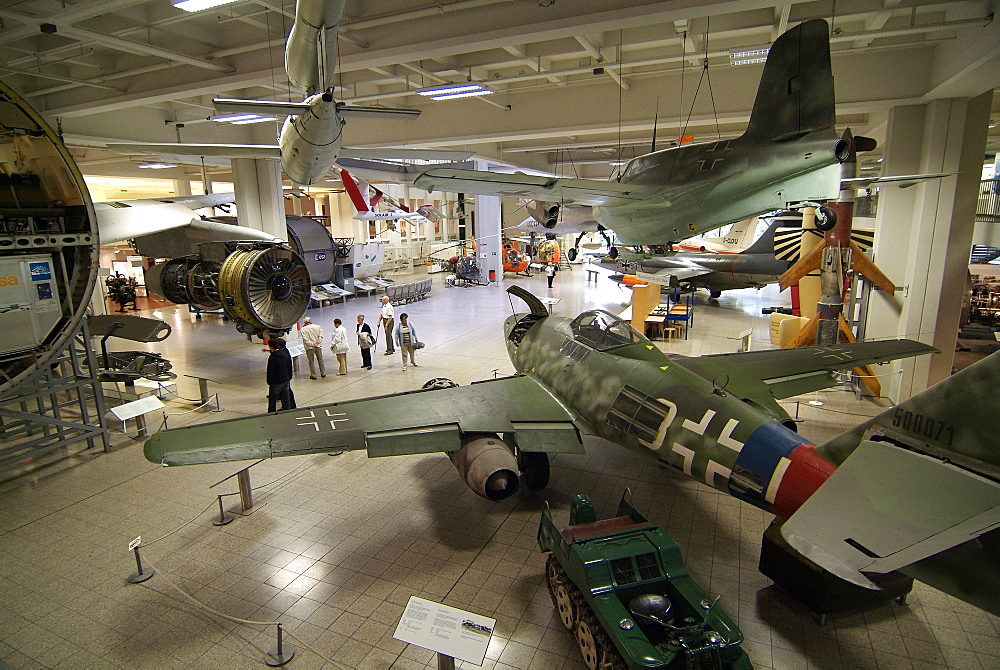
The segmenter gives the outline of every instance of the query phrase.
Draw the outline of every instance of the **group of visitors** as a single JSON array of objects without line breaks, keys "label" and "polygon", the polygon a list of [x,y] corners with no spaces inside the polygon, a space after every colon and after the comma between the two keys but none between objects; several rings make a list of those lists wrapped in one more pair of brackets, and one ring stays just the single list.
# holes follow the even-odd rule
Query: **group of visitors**
[{"label": "group of visitors", "polygon": [[[413,324],[409,322],[408,315],[402,312],[396,320],[393,306],[387,296],[383,296],[375,335],[363,314],[357,315],[356,335],[362,358],[362,368],[369,370],[373,368],[371,355],[377,341],[377,332],[384,328],[385,334],[385,355],[392,355],[398,349],[401,354],[404,371],[408,369],[408,364],[417,368],[413,351],[422,347]],[[279,336],[267,340],[270,353],[267,366],[268,402],[268,412],[275,412],[280,401],[280,410],[294,409],[296,405],[290,383],[292,378],[292,359],[285,340]],[[325,333],[322,327],[312,321],[311,317],[305,316],[302,321],[303,325],[300,332],[309,367],[310,379],[325,378],[326,374],[322,348]],[[340,318],[334,318],[330,349],[336,356],[338,363],[338,375],[348,375],[347,356],[350,348],[347,331]]]}]

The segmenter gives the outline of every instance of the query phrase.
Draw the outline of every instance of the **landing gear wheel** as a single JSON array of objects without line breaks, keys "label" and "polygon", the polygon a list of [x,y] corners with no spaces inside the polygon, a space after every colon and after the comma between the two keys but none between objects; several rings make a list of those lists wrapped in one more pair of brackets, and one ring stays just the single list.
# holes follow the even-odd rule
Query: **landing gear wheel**
[{"label": "landing gear wheel", "polygon": [[580,619],[577,623],[574,633],[581,655],[585,664],[589,670],[597,670],[604,665],[599,665],[598,660],[599,655],[592,625],[592,618],[588,616]]},{"label": "landing gear wheel", "polygon": [[519,451],[518,458],[518,467],[522,474],[522,481],[527,488],[532,491],[538,491],[543,489],[548,485],[550,478],[550,466],[547,453],[541,452],[529,452]]},{"label": "landing gear wheel", "polygon": [[824,232],[833,229],[837,222],[837,215],[836,211],[828,207],[821,207],[818,211],[815,224],[817,229]]},{"label": "landing gear wheel", "polygon": [[618,248],[613,246],[609,249],[608,256],[613,259],[617,259],[619,254]]},{"label": "landing gear wheel", "polygon": [[710,290],[710,299],[716,300],[721,297],[721,291],[717,290]]},{"label": "landing gear wheel", "polygon": [[577,248],[571,248],[567,250],[567,256],[570,262],[575,261],[578,255]]}]

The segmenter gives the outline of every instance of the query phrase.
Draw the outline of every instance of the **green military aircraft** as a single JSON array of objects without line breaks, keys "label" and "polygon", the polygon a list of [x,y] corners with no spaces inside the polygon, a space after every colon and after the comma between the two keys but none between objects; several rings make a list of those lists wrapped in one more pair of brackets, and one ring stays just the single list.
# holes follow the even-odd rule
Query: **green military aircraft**
[{"label": "green military aircraft", "polygon": [[[668,245],[726,224],[769,211],[835,200],[842,186],[857,188],[880,182],[910,183],[943,175],[921,175],[842,179],[840,163],[851,156],[851,146],[874,148],[874,139],[837,136],[835,127],[834,86],[830,59],[829,28],[824,19],[806,21],[785,32],[771,45],[745,134],[737,138],[677,146],[633,158],[616,181],[560,178],[443,168],[426,171],[413,182],[423,190],[507,196],[536,200],[545,203],[541,224],[554,229],[559,223],[561,210],[568,205],[592,206],[592,215],[601,228],[614,230],[620,242],[627,245]],[[831,209],[821,207],[816,224],[823,230],[831,229],[836,219]]]},{"label": "green military aircraft", "polygon": [[[549,479],[549,453],[584,453],[582,436],[595,435],[679,469],[691,477],[784,518],[812,560],[858,583],[869,566],[843,557],[844,550],[866,555],[852,544],[798,530],[796,509],[812,510],[811,497],[836,486],[842,470],[854,477],[883,477],[877,466],[882,451],[913,453],[918,465],[908,464],[911,481],[896,484],[906,491],[907,509],[899,510],[893,503],[904,496],[898,487],[848,504],[868,505],[869,514],[842,519],[845,526],[862,520],[873,530],[872,515],[900,529],[893,539],[907,544],[910,559],[919,555],[919,543],[933,539],[934,553],[974,538],[989,520],[1000,522],[1000,488],[995,481],[952,463],[954,456],[931,457],[865,439],[861,428],[819,448],[792,430],[794,424],[776,400],[833,385],[833,371],[936,351],[920,342],[902,340],[685,358],[666,356],[627,323],[603,310],[589,310],[572,319],[549,315],[540,300],[516,285],[507,290],[527,302],[531,313],[511,315],[505,322],[506,344],[517,375],[459,387],[444,380],[433,380],[433,388],[162,431],[145,444],[146,459],[167,466],[328,452],[332,449],[366,449],[370,457],[437,452],[447,452],[466,484],[480,496],[499,501],[517,492],[519,470],[528,489],[544,489]],[[951,453],[968,449],[969,463],[979,462],[984,452],[998,463],[995,435],[1000,434],[1000,420],[964,397],[956,404],[944,400],[960,380],[958,375],[867,423],[864,428],[879,426],[904,440],[917,440],[923,452],[931,442]],[[975,492],[978,517],[957,538],[945,532],[963,512],[953,502]],[[930,484],[944,474],[949,477],[951,525],[940,526],[933,511],[938,492]],[[875,451],[875,471],[858,471],[852,454],[859,444]],[[983,427],[961,420],[959,414],[975,411]],[[1000,356],[993,356],[985,374],[997,377]],[[875,544],[879,557],[888,554],[888,535]],[[920,527],[900,525],[900,515],[921,520]],[[868,537],[870,533],[839,528],[851,537]]]}]

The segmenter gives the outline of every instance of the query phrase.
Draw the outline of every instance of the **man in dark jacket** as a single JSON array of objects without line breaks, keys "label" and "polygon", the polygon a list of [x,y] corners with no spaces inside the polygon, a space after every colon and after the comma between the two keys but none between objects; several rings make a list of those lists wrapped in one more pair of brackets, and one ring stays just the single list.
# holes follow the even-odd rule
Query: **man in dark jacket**
[{"label": "man in dark jacket", "polygon": [[281,410],[292,409],[296,407],[290,384],[293,373],[292,360],[284,339],[279,337],[274,337],[268,339],[268,346],[271,353],[268,359],[266,380],[269,387],[268,398],[268,412],[275,412],[277,403],[280,398]]}]

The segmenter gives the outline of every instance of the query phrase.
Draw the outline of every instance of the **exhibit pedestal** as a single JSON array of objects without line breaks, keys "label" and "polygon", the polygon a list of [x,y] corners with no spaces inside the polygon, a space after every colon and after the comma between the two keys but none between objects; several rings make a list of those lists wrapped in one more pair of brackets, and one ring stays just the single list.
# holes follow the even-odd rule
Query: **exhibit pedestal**
[{"label": "exhibit pedestal", "polygon": [[776,520],[768,528],[763,535],[759,566],[759,571],[789,592],[817,616],[819,623],[823,626],[827,614],[871,608],[893,599],[905,605],[906,596],[912,589],[914,578],[895,572],[873,576],[871,580],[881,586],[881,590],[873,590],[852,584],[826,571],[805,559],[786,543],[780,534],[780,523]]}]

